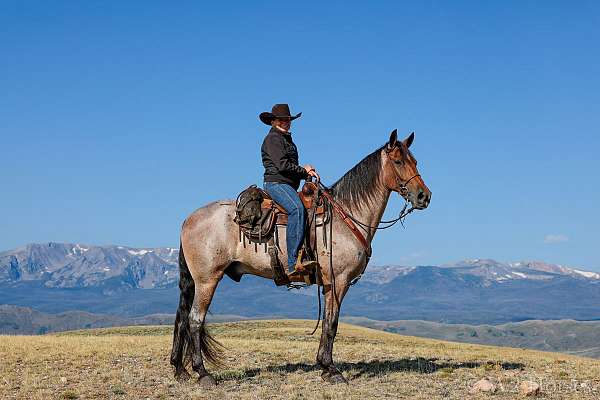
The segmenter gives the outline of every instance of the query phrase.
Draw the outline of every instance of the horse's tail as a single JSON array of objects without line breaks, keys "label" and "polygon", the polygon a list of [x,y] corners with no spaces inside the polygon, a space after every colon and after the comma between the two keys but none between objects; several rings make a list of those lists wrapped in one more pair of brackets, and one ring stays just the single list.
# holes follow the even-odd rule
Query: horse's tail
[{"label": "horse's tail", "polygon": [[[189,321],[189,314],[193,303],[195,292],[195,284],[188,267],[181,243],[180,242],[179,260],[180,280],[179,284],[180,292],[180,301],[175,323],[173,351],[171,357],[171,363],[177,368],[177,360],[183,366],[188,365],[191,360],[193,350],[193,345]],[[199,330],[199,342],[200,350],[205,359],[210,363],[217,366],[222,364],[222,345],[211,336],[206,329],[203,320]],[[181,354],[176,354],[176,348],[175,344],[178,336],[181,341],[180,348]]]},{"label": "horse's tail", "polygon": [[223,345],[211,336],[205,327],[205,323],[203,322],[200,328],[200,346],[202,354],[207,361],[214,366],[223,366],[224,363],[223,358]]},{"label": "horse's tail", "polygon": [[174,325],[174,332],[173,345],[170,363],[178,370],[182,369],[189,362],[191,354],[191,342],[189,322],[189,315],[193,302],[195,290],[195,285],[186,262],[182,246],[180,242],[179,259],[178,257],[179,264],[180,280],[179,278],[180,299]]}]

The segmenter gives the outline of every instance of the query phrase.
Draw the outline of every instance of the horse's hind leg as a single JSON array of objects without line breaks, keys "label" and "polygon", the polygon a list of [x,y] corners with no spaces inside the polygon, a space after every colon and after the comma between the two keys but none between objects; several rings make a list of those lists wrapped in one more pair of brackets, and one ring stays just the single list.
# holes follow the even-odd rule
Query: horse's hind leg
[{"label": "horse's hind leg", "polygon": [[205,327],[205,318],[216,288],[223,274],[219,276],[215,277],[210,280],[196,283],[194,301],[189,316],[190,335],[193,346],[192,359],[192,369],[199,374],[198,382],[204,386],[212,386],[216,385],[215,379],[206,371],[203,358],[213,365],[219,365],[221,345],[208,334]]}]

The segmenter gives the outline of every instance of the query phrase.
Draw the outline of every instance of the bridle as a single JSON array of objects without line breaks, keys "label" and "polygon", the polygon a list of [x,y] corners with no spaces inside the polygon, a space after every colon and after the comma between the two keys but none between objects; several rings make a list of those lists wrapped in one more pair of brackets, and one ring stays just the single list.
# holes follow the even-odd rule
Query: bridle
[{"label": "bridle", "polygon": [[[368,233],[369,229],[380,230],[386,229],[391,227],[400,221],[401,225],[404,227],[403,221],[409,214],[415,210],[415,207],[413,206],[407,210],[409,204],[409,200],[407,197],[409,193],[407,185],[414,179],[421,176],[420,174],[416,174],[407,180],[403,182],[395,167],[392,167],[394,172],[394,178],[399,185],[398,188],[398,192],[402,197],[404,199],[405,203],[397,218],[385,221],[380,221],[377,226],[372,226],[359,221],[350,214],[347,213],[348,217]],[[390,153],[387,149],[386,152]],[[379,226],[383,224],[384,226]]]},{"label": "bridle", "polygon": [[[339,213],[343,221],[350,229],[355,236],[361,243],[365,249],[367,259],[360,273],[349,283],[350,287],[357,283],[362,277],[370,259],[372,251],[371,246],[361,233],[353,226],[352,222],[361,227],[368,234],[370,229],[379,230],[390,228],[399,221],[404,228],[403,219],[416,209],[414,206],[407,210],[409,201],[407,197],[409,193],[407,185],[414,179],[422,175],[416,174],[407,180],[403,182],[394,166],[395,181],[399,183],[398,192],[405,201],[405,203],[397,218],[386,221],[380,221],[377,226],[371,226],[360,221],[347,212],[336,202],[331,194],[330,189],[317,180],[317,197],[321,191],[328,203],[329,213],[332,215],[334,209]],[[329,223],[329,237],[331,241],[329,247],[329,270],[333,285],[333,296],[338,302],[335,286],[335,277],[333,269],[333,253],[332,249],[333,243],[333,218]],[[318,328],[321,316],[321,301],[319,289],[317,287],[318,307],[319,312],[317,324],[310,335],[313,335]],[[325,248],[327,246],[327,240],[325,234],[327,227],[323,226]],[[313,213],[313,221],[316,214]],[[387,226],[379,226],[384,223]],[[316,234],[316,224],[315,226],[315,236]]]},{"label": "bridle", "polygon": [[[409,179],[405,182],[404,183],[400,183],[398,192],[402,195],[402,197],[407,201],[406,196],[408,196],[408,188],[407,186],[410,181],[417,177],[421,177],[421,175],[420,174],[416,174]],[[397,181],[400,181],[399,177],[394,167],[394,171],[396,175],[397,179]]]},{"label": "bridle", "polygon": [[[334,209],[341,215],[342,219],[361,243],[365,249],[367,260],[361,272],[350,283],[351,287],[360,280],[365,271],[372,252],[371,246],[354,224],[360,226],[367,234],[370,233],[370,229],[379,230],[387,229],[391,227],[399,221],[404,228],[403,220],[416,208],[413,206],[407,210],[409,202],[407,198],[408,194],[408,183],[421,175],[417,174],[404,182],[403,183],[394,167],[395,176],[396,180],[400,183],[398,191],[405,201],[404,207],[401,210],[398,217],[394,219],[386,221],[380,221],[377,226],[371,226],[360,221],[347,212],[334,200],[329,188],[324,185],[318,179],[317,183],[319,190],[328,201],[330,213]],[[333,272],[333,259],[332,250],[330,244],[329,253],[329,258],[330,274],[332,278],[334,289],[334,297],[337,297],[335,293],[335,278]],[[332,231],[333,221],[329,221],[329,235],[331,241],[332,239]],[[319,320],[321,311],[320,302],[320,294],[319,297]],[[318,321],[317,324],[311,335],[315,332],[318,326]],[[326,242],[325,235],[323,240]],[[325,226],[323,231],[326,232]]]}]

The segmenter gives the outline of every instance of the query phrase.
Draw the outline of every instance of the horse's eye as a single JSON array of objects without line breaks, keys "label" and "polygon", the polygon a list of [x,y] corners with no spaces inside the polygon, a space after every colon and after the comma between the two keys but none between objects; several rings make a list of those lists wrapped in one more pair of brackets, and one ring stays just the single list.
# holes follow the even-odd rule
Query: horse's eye
[{"label": "horse's eye", "polygon": [[401,160],[394,160],[394,163],[398,165],[404,164],[403,163],[403,161]]}]

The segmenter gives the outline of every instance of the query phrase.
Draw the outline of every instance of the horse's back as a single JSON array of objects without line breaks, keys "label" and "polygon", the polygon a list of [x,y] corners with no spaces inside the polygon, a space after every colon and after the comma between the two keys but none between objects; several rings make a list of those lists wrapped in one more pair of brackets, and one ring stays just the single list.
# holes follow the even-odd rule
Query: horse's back
[{"label": "horse's back", "polygon": [[211,202],[197,209],[187,216],[182,225],[182,236],[187,231],[192,231],[205,226],[211,226],[215,227],[214,223],[219,223],[222,227],[228,218],[232,224],[235,213],[235,200],[224,199]]}]

